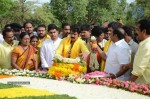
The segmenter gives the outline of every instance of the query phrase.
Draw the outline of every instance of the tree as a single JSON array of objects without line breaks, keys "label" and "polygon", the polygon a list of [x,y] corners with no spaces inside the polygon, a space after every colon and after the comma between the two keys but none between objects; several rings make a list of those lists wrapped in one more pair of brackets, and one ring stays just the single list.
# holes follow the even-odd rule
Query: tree
[{"label": "tree", "polygon": [[61,22],[64,22],[68,20],[68,15],[67,10],[68,12],[67,4],[67,0],[51,0],[50,4],[49,5],[49,9],[56,18],[57,19]]},{"label": "tree", "polygon": [[45,3],[41,6],[39,6],[35,9],[33,14],[32,15],[30,20],[36,25],[43,24],[47,25],[51,23],[55,23],[56,25],[60,25],[59,21],[56,19],[49,9],[48,3]]},{"label": "tree", "polygon": [[124,20],[126,16],[126,11],[125,13],[126,4],[127,6],[126,0],[89,0],[89,4],[87,10],[88,8],[88,13],[87,18],[88,16],[88,20],[90,23],[94,23],[101,24],[106,21],[113,21],[117,19],[118,18],[122,19]]},{"label": "tree", "polygon": [[14,3],[10,0],[1,0],[0,5],[0,10],[1,8],[0,13],[0,29],[4,27],[4,25],[8,23],[9,21],[9,16],[13,13],[10,13],[10,9],[12,9],[14,5]]},{"label": "tree", "polygon": [[[150,15],[149,17],[150,13],[150,10],[149,12],[150,6],[149,8],[150,3],[149,0],[136,0],[136,1],[132,3],[128,6],[128,10],[126,20],[127,25],[133,26],[137,25],[135,23],[140,20],[145,18],[146,19],[150,19]],[[144,15],[141,17],[133,17],[133,10],[138,7],[139,6],[140,6],[144,12]]]},{"label": "tree", "polygon": [[35,1],[31,1],[21,0],[17,1],[19,0],[13,2],[17,5],[13,7],[13,12],[11,13],[16,13],[11,17],[15,18],[13,20],[16,22],[21,23],[19,24],[23,24],[27,19],[30,19],[34,9],[36,8],[36,4],[35,6],[36,2]]},{"label": "tree", "polygon": [[70,7],[67,8],[71,11],[68,12],[68,16],[70,20],[70,23],[75,24],[80,24],[88,22],[86,21],[87,19],[86,14],[87,16],[88,10],[87,12],[88,0],[69,0],[70,4],[69,2],[70,6],[69,4]]},{"label": "tree", "polygon": [[0,19],[1,23],[0,24],[0,28],[3,28],[5,24],[11,23],[14,22],[18,23],[23,24],[23,23],[26,19],[30,19],[31,17],[32,10],[35,6],[34,4],[37,2],[28,1],[27,3],[26,0],[18,0],[20,1],[16,0],[1,0],[0,5],[1,5],[0,8],[1,9],[0,12]]},{"label": "tree", "polygon": [[136,0],[136,4],[137,6],[141,6],[144,12],[144,16],[138,19],[144,18],[149,19],[150,19],[150,8],[149,4],[150,6],[150,1],[148,0]]},{"label": "tree", "polygon": [[85,22],[86,18],[87,11],[86,8],[88,4],[88,0],[79,0],[81,1],[77,0],[51,0],[50,7],[53,14],[60,22],[68,22],[73,24],[82,23],[80,22]]},{"label": "tree", "polygon": [[136,4],[135,2],[132,3],[127,5],[129,6],[126,8],[128,8],[127,11],[126,21],[126,25],[133,26],[135,26],[136,18],[134,18],[132,12],[133,14],[133,9],[135,8]]}]

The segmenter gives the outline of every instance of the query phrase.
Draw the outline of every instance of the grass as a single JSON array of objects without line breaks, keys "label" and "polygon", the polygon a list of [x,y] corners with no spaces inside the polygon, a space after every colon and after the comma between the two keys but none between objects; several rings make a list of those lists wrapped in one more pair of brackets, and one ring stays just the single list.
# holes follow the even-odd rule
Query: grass
[{"label": "grass", "polygon": [[0,83],[0,89],[12,88],[16,87],[20,87],[22,86],[10,84],[6,84]]},{"label": "grass", "polygon": [[34,96],[24,97],[20,97],[10,98],[4,97],[6,98],[0,98],[1,99],[78,99],[75,97],[71,97],[67,95],[50,95],[48,96]]}]

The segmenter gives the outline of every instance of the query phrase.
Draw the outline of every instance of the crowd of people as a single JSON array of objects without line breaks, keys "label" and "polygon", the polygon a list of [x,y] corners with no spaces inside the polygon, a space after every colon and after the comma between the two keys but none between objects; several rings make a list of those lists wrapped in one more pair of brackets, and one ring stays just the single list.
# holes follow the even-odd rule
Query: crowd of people
[{"label": "crowd of people", "polygon": [[26,69],[39,71],[40,70],[47,71],[52,65],[55,54],[58,54],[64,57],[69,58],[75,58],[80,57],[87,62],[87,72],[100,71],[110,73],[110,78],[115,79],[127,81],[131,81],[139,83],[143,83],[150,84],[150,78],[149,80],[150,72],[150,20],[143,19],[137,23],[135,28],[130,27],[117,20],[116,22],[105,22],[102,26],[86,24],[78,25],[71,25],[67,23],[62,23],[62,26],[60,30],[55,24],[50,24],[46,27],[43,23],[34,28],[32,22],[25,22],[22,26],[16,23],[7,24],[2,31],[2,34],[0,34],[0,68],[7,69],[12,69],[14,68],[20,70]]}]

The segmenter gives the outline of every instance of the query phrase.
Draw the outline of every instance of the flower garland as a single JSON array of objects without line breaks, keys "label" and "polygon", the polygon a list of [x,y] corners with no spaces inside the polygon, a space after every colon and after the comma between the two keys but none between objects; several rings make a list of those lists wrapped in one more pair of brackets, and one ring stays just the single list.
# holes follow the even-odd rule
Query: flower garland
[{"label": "flower garland", "polygon": [[54,58],[54,62],[52,66],[49,68],[48,73],[49,75],[57,79],[61,79],[59,78],[67,76],[70,74],[78,74],[76,75],[82,74],[86,72],[86,62],[80,60],[80,58],[78,57],[75,59],[69,58],[65,58],[60,55],[56,54]]},{"label": "flower garland", "polygon": [[[114,79],[107,78],[103,77],[92,77],[83,75],[79,76],[79,75],[70,74],[68,78],[66,80],[74,83],[85,84],[91,84],[102,85],[115,88],[118,88],[130,91],[131,92],[136,92],[141,94],[148,95],[150,96],[150,86],[146,84],[137,84],[133,82],[127,81],[122,81]],[[93,73],[94,75],[94,72]]]}]

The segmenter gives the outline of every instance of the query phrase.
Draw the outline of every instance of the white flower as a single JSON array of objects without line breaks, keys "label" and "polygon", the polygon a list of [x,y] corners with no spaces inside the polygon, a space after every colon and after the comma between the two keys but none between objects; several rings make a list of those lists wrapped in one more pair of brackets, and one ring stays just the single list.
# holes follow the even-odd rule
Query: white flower
[{"label": "white flower", "polygon": [[76,60],[78,64],[80,61],[80,57],[77,57]]},{"label": "white flower", "polygon": [[20,70],[14,69],[10,71],[13,73],[18,72]]},{"label": "white flower", "polygon": [[62,61],[63,59],[63,57],[61,55],[57,54],[55,54],[54,58],[59,59],[57,60]]},{"label": "white flower", "polygon": [[30,74],[25,75],[28,77],[30,77]]},{"label": "white flower", "polygon": [[68,63],[74,63],[71,61],[73,60],[69,58],[68,61]]},{"label": "white flower", "polygon": [[4,73],[7,74],[7,75],[11,73],[8,71]]},{"label": "white flower", "polygon": [[68,63],[69,59],[67,58],[63,58],[63,62],[66,63]]},{"label": "white flower", "polygon": [[81,84],[82,83],[86,82],[85,81],[85,79],[79,77],[79,78],[76,79],[76,82]]},{"label": "white flower", "polygon": [[92,83],[96,80],[92,79],[89,79],[88,82],[90,83]]},{"label": "white flower", "polygon": [[91,40],[94,41],[97,39],[93,36],[91,36]]},{"label": "white flower", "polygon": [[63,59],[63,57],[61,56],[57,58],[60,60],[58,61],[62,61]]},{"label": "white flower", "polygon": [[0,70],[3,72],[5,72],[5,69]]},{"label": "white flower", "polygon": [[18,76],[21,76],[23,74],[19,72],[14,75]]}]

